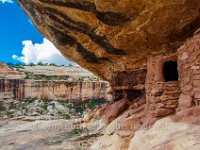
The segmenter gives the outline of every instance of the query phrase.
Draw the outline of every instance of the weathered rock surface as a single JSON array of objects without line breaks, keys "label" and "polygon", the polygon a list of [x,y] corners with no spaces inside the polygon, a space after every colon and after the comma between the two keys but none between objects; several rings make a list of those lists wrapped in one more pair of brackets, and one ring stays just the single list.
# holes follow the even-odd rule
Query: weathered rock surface
[{"label": "weathered rock surface", "polygon": [[110,136],[106,135],[105,135],[99,138],[98,141],[91,146],[90,150],[127,150],[128,145],[129,141],[129,138],[123,138],[123,139],[119,136],[115,134]]},{"label": "weathered rock surface", "polygon": [[197,30],[200,25],[200,1],[198,0],[125,0],[109,0],[111,1],[103,0],[48,0],[17,0],[20,5],[30,17],[34,24],[42,34],[53,42],[66,58],[76,62],[85,68],[91,71],[102,78],[108,81],[112,81],[112,73],[120,71],[138,68],[146,64],[146,59],[149,55],[153,55],[158,53],[173,52],[189,37],[191,37],[195,30]]},{"label": "weathered rock surface", "polygon": [[127,150],[142,150],[146,149],[151,150],[160,150],[164,149],[169,150],[196,150],[200,149],[200,145],[199,141],[200,135],[199,130],[200,132],[199,119],[200,121],[199,112],[199,107],[197,107],[189,110],[176,115],[171,117],[162,119],[156,122],[151,129],[145,129],[136,131],[134,136],[130,142],[129,149]]},{"label": "weathered rock surface", "polygon": [[[123,114],[112,122],[105,130],[105,134],[101,137],[92,145],[91,150],[147,150],[145,149],[152,150],[184,150],[182,149],[189,150],[198,150],[200,147],[199,141],[200,135],[199,131],[200,111],[200,106],[194,107],[181,112],[175,115],[161,119],[156,121],[153,126],[150,124],[147,126],[141,126],[137,127],[137,119],[132,120],[131,126],[135,128],[134,134],[128,135],[126,130],[123,130],[123,133],[119,134],[118,130],[122,127],[126,127],[127,126],[122,126],[121,122],[128,119],[127,115]],[[131,117],[135,118],[135,115]],[[130,125],[127,122],[126,125]]]}]

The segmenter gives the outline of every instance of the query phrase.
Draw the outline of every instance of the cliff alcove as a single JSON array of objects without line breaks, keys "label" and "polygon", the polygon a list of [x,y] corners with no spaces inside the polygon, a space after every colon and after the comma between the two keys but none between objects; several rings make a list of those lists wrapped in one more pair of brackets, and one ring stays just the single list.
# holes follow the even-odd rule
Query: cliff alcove
[{"label": "cliff alcove", "polygon": [[109,0],[111,1],[103,0],[55,0],[17,0],[20,5],[31,19],[33,23],[42,34],[55,44],[55,45],[67,59],[77,62],[81,66],[89,70],[103,79],[112,82],[114,73],[123,71],[139,69],[146,66],[147,58],[153,55],[174,52],[183,44],[186,39],[192,36],[195,31],[199,28],[200,24],[199,17],[200,4],[199,0],[186,0],[182,1],[178,0],[161,0],[157,1],[153,0]]},{"label": "cliff alcove", "polygon": [[[182,1],[178,0],[102,0],[37,0],[33,1],[29,0],[17,0],[20,5],[31,19],[39,31],[46,37],[55,44],[65,57],[79,64],[110,83],[112,89],[113,101],[89,114],[90,118],[104,118],[106,130],[103,137],[107,140],[100,139],[96,145],[104,145],[93,149],[116,150],[136,149],[141,150],[140,146],[137,146],[137,141],[141,128],[150,127],[156,122],[165,117],[170,116],[167,121],[171,124],[174,120],[185,121],[187,117],[191,119],[190,121],[199,124],[200,116],[199,112],[200,94],[200,63],[200,35],[199,31],[200,25],[200,0],[186,0]],[[168,142],[160,140],[160,150],[169,147],[175,150],[178,142],[178,139],[170,145],[164,144],[166,147],[161,147],[162,143]],[[155,145],[151,144],[148,149],[155,149]],[[120,128],[108,128],[114,125]],[[157,129],[159,124],[151,129]],[[184,117],[180,120],[181,112]],[[198,149],[200,146],[196,141]],[[170,139],[170,135],[166,136]],[[130,140],[133,136],[133,141]]]}]

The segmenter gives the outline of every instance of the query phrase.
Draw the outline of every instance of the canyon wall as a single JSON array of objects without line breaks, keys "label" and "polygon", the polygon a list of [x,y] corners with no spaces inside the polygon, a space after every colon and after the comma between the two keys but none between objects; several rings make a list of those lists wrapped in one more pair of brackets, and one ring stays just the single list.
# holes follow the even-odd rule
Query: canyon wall
[{"label": "canyon wall", "polygon": [[[33,97],[49,99],[56,100],[67,100],[75,102],[80,102],[89,99],[96,99],[101,98],[106,99],[110,99],[110,93],[109,95],[110,88],[109,84],[106,82],[98,79],[89,72],[80,67],[68,67],[64,66],[60,67],[52,66],[22,66],[20,69],[18,68],[19,71],[15,71],[18,69],[12,69],[5,65],[0,63],[0,101],[2,100],[9,101],[13,102],[13,99],[20,100],[28,98],[33,98]],[[41,79],[34,79],[38,76],[45,76]],[[23,79],[28,76],[29,79]],[[56,80],[61,77],[63,79]],[[49,77],[52,80],[48,80]],[[27,73],[29,74],[24,74]]]},{"label": "canyon wall", "polygon": [[28,80],[6,79],[0,79],[0,100],[9,100],[15,99],[20,100],[28,98],[33,98],[33,97],[49,99],[56,100],[67,100],[75,102],[80,102],[84,100],[91,99],[96,99],[101,98],[106,99],[108,98],[109,86],[107,82],[101,81],[71,81],[59,81],[29,80]]},{"label": "canyon wall", "polygon": [[106,99],[107,97],[108,89],[109,87],[107,83],[102,81],[71,81],[73,82],[67,81],[43,81],[25,80],[24,95],[24,97],[36,97],[40,98],[57,99],[57,100],[62,99],[71,101],[78,102],[89,99],[96,99],[101,98]]},{"label": "canyon wall", "polygon": [[24,78],[23,74],[18,72],[11,69],[7,66],[1,63],[0,64],[0,101],[6,100],[9,101],[13,101],[13,99],[21,99],[23,96],[23,78]]}]

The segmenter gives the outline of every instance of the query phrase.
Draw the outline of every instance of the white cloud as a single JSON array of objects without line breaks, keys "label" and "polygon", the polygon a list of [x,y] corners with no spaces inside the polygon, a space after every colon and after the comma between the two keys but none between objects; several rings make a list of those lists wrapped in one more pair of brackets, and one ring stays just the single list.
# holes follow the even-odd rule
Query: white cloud
[{"label": "white cloud", "polygon": [[72,62],[67,61],[62,55],[59,51],[48,39],[44,38],[42,44],[38,43],[32,44],[34,43],[30,40],[28,40],[22,41],[23,47],[22,52],[22,56],[13,55],[12,58],[16,60],[20,61],[26,64],[28,64],[32,63],[36,64],[39,62],[46,63],[51,64],[49,63],[54,63],[58,65],[67,65]]},{"label": "white cloud", "polygon": [[13,0],[0,0],[1,3],[14,3]]},{"label": "white cloud", "polygon": [[32,22],[29,18],[28,22],[32,25],[34,24]]}]

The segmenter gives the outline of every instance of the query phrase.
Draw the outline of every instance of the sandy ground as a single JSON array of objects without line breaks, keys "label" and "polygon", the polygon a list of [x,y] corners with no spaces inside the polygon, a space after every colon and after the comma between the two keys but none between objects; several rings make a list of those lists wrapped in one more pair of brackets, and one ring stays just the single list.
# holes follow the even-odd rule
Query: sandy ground
[{"label": "sandy ground", "polygon": [[0,121],[0,150],[85,150],[89,149],[90,144],[96,139],[96,135],[76,135],[72,135],[71,132],[74,128],[73,124],[74,120],[50,120],[46,121],[40,120],[31,122],[25,121],[9,120],[5,120],[7,121]]}]

